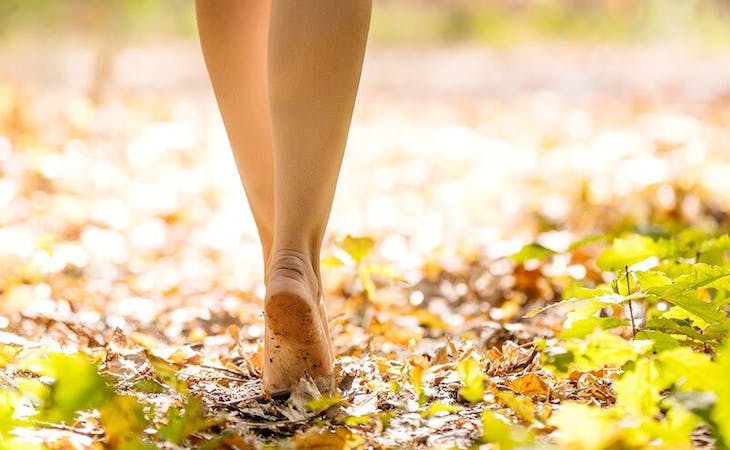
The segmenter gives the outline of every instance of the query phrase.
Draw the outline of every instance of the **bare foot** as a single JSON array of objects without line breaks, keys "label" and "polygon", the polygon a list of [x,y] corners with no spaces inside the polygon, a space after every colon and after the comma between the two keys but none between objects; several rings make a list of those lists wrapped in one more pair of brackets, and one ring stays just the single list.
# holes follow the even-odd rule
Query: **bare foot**
[{"label": "bare foot", "polygon": [[267,285],[265,303],[265,333],[263,379],[264,391],[273,396],[284,396],[305,376],[312,377],[322,393],[333,391],[333,369],[334,359],[323,300],[320,295],[319,283],[310,263],[298,253],[281,251],[273,255],[267,275]]}]

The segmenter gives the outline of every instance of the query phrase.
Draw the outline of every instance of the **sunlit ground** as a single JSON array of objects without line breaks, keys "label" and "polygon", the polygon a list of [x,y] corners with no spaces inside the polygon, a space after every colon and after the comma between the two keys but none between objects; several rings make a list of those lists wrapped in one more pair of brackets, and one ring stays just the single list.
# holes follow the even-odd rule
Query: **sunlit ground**
[{"label": "sunlit ground", "polygon": [[[369,261],[392,269],[402,281],[376,276],[377,294],[363,310],[361,288],[351,264],[324,270],[342,373],[349,373],[355,416],[380,410],[362,392],[390,379],[377,365],[392,360],[394,374],[413,354],[430,352],[449,337],[459,342],[454,352],[545,334],[550,324],[525,324],[520,315],[556,296],[551,285],[510,276],[512,263],[500,259],[534,238],[557,250],[583,235],[624,227],[689,223],[710,229],[726,227],[730,196],[730,81],[730,56],[725,52],[692,49],[676,44],[641,46],[542,43],[498,50],[466,44],[427,48],[370,46],[323,255],[344,256],[337,243],[347,235],[373,238],[376,247]],[[24,339],[67,348],[92,346],[90,338],[126,349],[143,344],[176,361],[236,367],[247,377],[242,386],[198,387],[209,407],[220,411],[219,399],[236,391],[243,401],[256,397],[260,357],[262,276],[258,243],[196,42],[177,41],[120,49],[111,54],[108,78],[102,86],[94,86],[94,52],[82,43],[34,48],[15,43],[0,48],[0,118],[0,329],[0,340]],[[399,427],[363,432],[382,445],[432,445],[470,442],[476,429],[465,414],[460,421],[417,424],[405,417]],[[241,407],[236,412],[247,421],[300,420],[272,407]],[[578,280],[586,275],[584,267],[559,260],[548,270],[565,271]],[[134,363],[114,370],[134,375]]]}]

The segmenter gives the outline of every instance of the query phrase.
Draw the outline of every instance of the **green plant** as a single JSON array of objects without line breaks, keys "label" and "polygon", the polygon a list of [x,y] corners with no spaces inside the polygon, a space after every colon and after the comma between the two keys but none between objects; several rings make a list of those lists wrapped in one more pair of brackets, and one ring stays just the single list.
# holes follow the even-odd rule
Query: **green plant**
[{"label": "green plant", "polygon": [[[581,426],[593,431],[584,436],[568,433],[563,435],[564,445],[599,449],[620,446],[643,446],[655,441],[674,448],[690,448],[690,432],[700,423],[706,424],[713,432],[718,448],[727,448],[730,441],[730,392],[726,379],[730,369],[730,342],[726,340],[730,323],[727,312],[730,301],[730,235],[713,237],[699,230],[687,229],[676,236],[656,238],[634,234],[619,236],[597,257],[596,264],[604,273],[605,282],[592,286],[574,283],[566,287],[562,300],[530,315],[557,307],[568,308],[567,320],[555,346],[544,354],[543,364],[559,375],[613,368],[620,373],[614,384],[616,398],[614,406],[604,409],[583,405],[563,405],[552,423],[560,429],[580,416]],[[552,251],[534,251],[534,245],[519,253],[540,258],[552,255]]]}]

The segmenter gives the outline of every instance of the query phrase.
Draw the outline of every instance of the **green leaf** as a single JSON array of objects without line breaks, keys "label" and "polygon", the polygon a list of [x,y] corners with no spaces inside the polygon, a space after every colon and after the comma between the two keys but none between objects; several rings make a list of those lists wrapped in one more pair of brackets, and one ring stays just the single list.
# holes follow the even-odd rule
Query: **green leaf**
[{"label": "green leaf", "polygon": [[730,371],[730,341],[726,341],[720,350],[715,361],[708,364],[708,357],[690,362],[683,361],[687,353],[675,355],[672,359],[666,358],[665,365],[668,370],[689,370],[693,372],[682,372],[687,381],[681,385],[684,392],[678,392],[674,396],[687,410],[692,412],[709,425],[716,440],[716,448],[727,450],[730,443],[730,385],[727,381],[727,375]]},{"label": "green leaf", "polygon": [[603,242],[607,240],[608,236],[601,234],[596,234],[594,235],[589,235],[571,243],[567,250],[571,252],[592,243],[599,242]]},{"label": "green leaf", "polygon": [[717,426],[719,433],[719,442],[727,448],[730,447],[730,383],[727,382],[727,378],[730,373],[730,340],[727,340],[719,352],[716,362],[713,366],[714,369],[712,373],[708,375],[711,380],[710,386],[717,398],[715,407],[711,414],[711,418]]},{"label": "green leaf", "polygon": [[716,322],[725,318],[725,313],[719,309],[721,305],[716,302],[701,299],[698,292],[698,288],[707,286],[722,289],[730,289],[730,273],[721,267],[698,263],[689,267],[688,272],[676,278],[670,285],[657,285],[644,289],[647,293],[678,306],[698,316],[707,322]]},{"label": "green leaf", "polygon": [[707,322],[701,318],[685,309],[678,306],[672,306],[659,316],[667,319],[677,319],[681,321],[685,321],[690,323],[693,327],[697,329],[704,335],[704,329],[710,325]]},{"label": "green leaf", "polygon": [[396,412],[392,411],[385,411],[375,414],[375,415],[380,421],[384,429],[389,427],[392,420],[397,415]]},{"label": "green leaf", "polygon": [[708,324],[707,327],[702,330],[704,337],[717,341],[718,343],[724,341],[728,336],[730,325],[730,321],[725,320],[720,322],[712,323]]},{"label": "green leaf", "polygon": [[542,366],[559,374],[567,374],[573,362],[574,362],[575,358],[572,352],[564,349],[555,349],[549,348],[542,354]]},{"label": "green leaf", "polygon": [[705,343],[711,343],[711,339],[707,338],[699,331],[693,327],[692,323],[688,320],[683,320],[671,318],[659,317],[657,318],[649,319],[646,324],[647,329],[664,332],[664,333],[674,335],[681,335]]},{"label": "green leaf", "polygon": [[344,423],[349,426],[354,426],[366,424],[370,422],[372,418],[368,415],[361,415],[359,416],[349,416],[345,419]]},{"label": "green leaf", "polygon": [[481,442],[485,444],[496,444],[500,450],[513,450],[529,444],[534,440],[533,435],[522,427],[515,426],[507,422],[505,418],[489,411],[482,412],[482,435]]},{"label": "green leaf", "polygon": [[160,383],[153,379],[148,378],[144,378],[134,382],[133,387],[135,391],[147,393],[160,393],[165,392],[165,389]]},{"label": "green leaf", "polygon": [[665,388],[675,384],[680,388],[684,390],[701,390],[712,384],[712,363],[709,355],[697,352],[687,347],[679,347],[662,352],[658,355],[657,360],[661,376],[661,388]]},{"label": "green leaf", "polygon": [[659,353],[676,348],[680,346],[679,342],[669,334],[659,331],[643,329],[636,334],[635,339],[640,340],[652,340],[654,347],[654,352]]},{"label": "green leaf", "polygon": [[666,240],[655,241],[649,237],[637,235],[629,235],[625,237],[615,239],[610,247],[604,250],[596,262],[599,268],[605,271],[614,271],[623,270],[626,266],[630,266],[654,256],[661,258],[669,252],[669,245]]},{"label": "green leaf", "polygon": [[615,382],[614,387],[616,394],[616,406],[635,418],[645,418],[650,419],[659,413],[660,390],[665,386],[658,382],[659,376],[658,366],[654,360],[645,358],[641,358],[636,361],[632,370],[626,372]]},{"label": "green leaf", "polygon": [[113,394],[100,374],[96,364],[90,361],[89,357],[83,354],[68,355],[57,353],[53,353],[42,359],[29,362],[39,374],[52,377],[54,381],[51,386],[50,393],[45,403],[41,405],[41,413],[43,420],[51,422],[72,422],[80,411],[90,410],[101,406]]},{"label": "green leaf", "polygon": [[694,289],[712,284],[715,287],[727,289],[730,285],[730,280],[726,279],[730,276],[730,272],[726,269],[722,267],[703,263],[698,263],[687,266],[683,275],[676,278],[673,282],[673,287],[678,290]]},{"label": "green leaf", "polygon": [[563,298],[568,299],[590,299],[606,295],[612,294],[613,292],[609,286],[605,285],[601,285],[595,288],[588,288],[576,285],[569,285],[563,292]]},{"label": "green leaf", "polygon": [[529,423],[532,423],[536,421],[536,408],[531,399],[525,396],[521,396],[509,391],[496,391],[496,397],[503,402],[506,406],[512,410],[523,420]]},{"label": "green leaf", "polygon": [[573,340],[565,343],[565,347],[572,351],[574,355],[574,362],[577,369],[584,372],[601,369],[606,366],[620,367],[628,361],[635,359],[639,353],[641,346],[640,342],[629,342],[618,336],[602,331],[593,333],[580,340]]},{"label": "green leaf", "polygon": [[703,244],[708,241],[709,237],[708,233],[706,231],[696,228],[689,227],[683,229],[673,237],[672,242],[673,240],[677,248],[675,254],[683,254],[690,255],[700,249]]},{"label": "green leaf", "polygon": [[691,435],[699,423],[699,419],[689,412],[684,410],[675,402],[664,401],[662,409],[666,409],[665,417],[661,420],[652,419],[648,419],[641,422],[638,431],[646,435],[654,443],[653,448],[680,449],[689,449],[693,448]]},{"label": "green leaf", "polygon": [[336,394],[337,395],[324,395],[319,398],[309,401],[306,406],[309,411],[319,412],[327,410],[332,407],[341,404],[343,401],[340,395]]},{"label": "green leaf", "polygon": [[560,337],[564,339],[573,338],[582,338],[592,333],[597,330],[606,330],[629,325],[629,321],[625,319],[616,318],[591,317],[571,322],[569,326],[562,331]]},{"label": "green leaf", "polygon": [[557,254],[558,252],[536,243],[532,243],[524,246],[516,253],[510,256],[511,260],[518,264],[524,263],[529,260],[543,260],[549,256]]},{"label": "green leaf", "polygon": [[153,444],[144,442],[145,435],[144,431],[150,424],[144,413],[144,405],[140,403],[136,397],[131,395],[119,395],[114,397],[101,408],[101,422],[104,428],[105,434],[106,448],[122,450],[150,450],[155,448]]},{"label": "green leaf", "polygon": [[480,366],[479,362],[470,357],[459,361],[457,368],[458,375],[460,380],[463,385],[459,392],[463,398],[472,403],[481,402],[484,396],[484,385],[485,375]]},{"label": "green leaf", "polygon": [[9,432],[15,427],[15,419],[13,418],[15,407],[20,399],[20,395],[16,392],[5,390],[0,390],[0,442],[9,436]]},{"label": "green leaf", "polygon": [[564,402],[550,420],[550,424],[558,428],[558,448],[589,450],[602,450],[612,448],[626,448],[619,444],[623,430],[616,425],[619,417],[615,408],[604,409],[576,403]]},{"label": "green leaf", "polygon": [[[717,402],[717,397],[713,392],[703,391],[691,391],[683,392],[679,391],[673,395],[673,399],[687,411],[693,414],[704,422],[709,428],[716,440],[716,444],[715,448],[726,450],[727,446],[724,442],[719,425],[712,416],[714,410]],[[669,411],[671,412],[677,409],[676,408]]]},{"label": "green leaf", "polygon": [[645,299],[646,295],[640,292],[636,292],[630,295],[620,295],[609,291],[607,294],[602,286],[601,288],[580,290],[576,289],[571,289],[570,293],[577,293],[582,296],[587,296],[591,293],[602,293],[599,295],[582,298],[571,297],[549,305],[539,309],[528,312],[524,317],[529,318],[533,317],[547,310],[560,306],[564,306],[574,304],[580,304],[584,305],[575,307],[579,314],[570,316],[572,320],[587,318],[602,308],[608,305],[618,305],[633,300]]},{"label": "green leaf", "polygon": [[666,276],[664,272],[656,270],[650,270],[648,271],[639,271],[634,273],[639,285],[640,289],[647,290],[654,288],[666,286],[672,284],[672,279]]},{"label": "green leaf", "polygon": [[182,414],[180,408],[172,407],[168,410],[168,414],[166,420],[166,424],[160,428],[159,433],[160,437],[178,445],[182,444],[191,434],[208,428],[216,423],[215,420],[205,418],[203,414],[201,401],[194,397],[188,397]]},{"label": "green leaf", "polygon": [[391,392],[396,393],[400,391],[400,387],[397,381],[395,380],[391,380],[388,384],[391,391]]},{"label": "green leaf", "polygon": [[179,370],[178,366],[163,359],[155,355],[148,351],[145,352],[145,353],[157,377],[165,384],[169,386],[184,396],[187,396],[189,392],[187,384],[176,376]]},{"label": "green leaf", "polygon": [[730,251],[730,235],[726,234],[712,239],[707,240],[701,243],[699,250],[701,254],[706,254],[716,252],[721,252]]}]

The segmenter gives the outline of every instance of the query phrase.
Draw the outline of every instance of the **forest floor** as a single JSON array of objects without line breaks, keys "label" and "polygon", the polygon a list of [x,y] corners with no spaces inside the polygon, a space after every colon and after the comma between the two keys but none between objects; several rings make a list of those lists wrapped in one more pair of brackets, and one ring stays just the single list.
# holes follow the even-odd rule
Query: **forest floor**
[{"label": "forest floor", "polygon": [[[464,447],[488,441],[542,447],[556,442],[563,448],[595,448],[561,430],[561,406],[565,401],[606,408],[614,403],[617,369],[575,370],[563,378],[545,367],[544,358],[556,347],[567,316],[559,307],[530,318],[527,313],[559,300],[571,282],[594,286],[611,278],[595,265],[601,244],[569,249],[570,244],[588,235],[634,231],[646,234],[675,231],[690,226],[714,232],[728,231],[730,204],[730,56],[672,47],[633,48],[524,45],[506,51],[462,46],[437,49],[370,49],[323,255],[323,273],[337,359],[338,396],[320,399],[313,385],[303,382],[287,402],[264,398],[260,390],[263,320],[260,250],[196,45],[173,43],[156,47],[123,49],[113,55],[106,83],[90,94],[93,66],[90,50],[70,47],[31,58],[23,47],[4,48],[1,57],[16,64],[0,68],[0,383],[8,392],[23,391],[23,380],[63,379],[60,362],[46,371],[24,362],[50,353],[90,355],[110,389],[119,415],[110,426],[103,406],[77,415],[74,409],[17,427],[13,436],[53,448],[142,448],[151,441],[157,448],[244,448],[270,446],[310,448],[399,448]],[[509,439],[490,436],[483,430],[495,416],[512,424]],[[13,405],[15,419],[31,415],[45,394],[37,394]],[[508,257],[535,240],[560,254]],[[692,430],[691,445],[710,448],[715,440],[706,427],[698,426]],[[138,442],[123,433],[137,429],[145,438]],[[528,444],[517,434],[529,431],[538,436]],[[632,330],[625,326],[615,333],[624,337]]]}]

